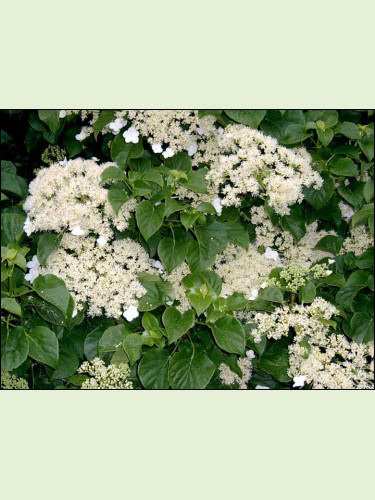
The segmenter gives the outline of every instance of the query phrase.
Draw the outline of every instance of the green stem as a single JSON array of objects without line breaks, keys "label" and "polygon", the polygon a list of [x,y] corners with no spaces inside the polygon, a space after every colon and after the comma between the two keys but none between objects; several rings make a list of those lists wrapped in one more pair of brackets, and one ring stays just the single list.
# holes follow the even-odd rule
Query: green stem
[{"label": "green stem", "polygon": [[29,290],[24,292],[23,292],[19,294],[13,295],[12,294],[12,298],[19,297],[29,293],[33,293],[35,291],[33,290]]}]

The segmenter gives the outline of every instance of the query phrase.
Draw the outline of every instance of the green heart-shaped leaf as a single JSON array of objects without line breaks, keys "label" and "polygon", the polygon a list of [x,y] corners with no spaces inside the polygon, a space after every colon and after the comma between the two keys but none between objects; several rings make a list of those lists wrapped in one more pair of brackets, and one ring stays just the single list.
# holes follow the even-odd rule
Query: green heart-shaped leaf
[{"label": "green heart-shaped leaf", "polygon": [[180,338],[184,334],[194,325],[195,315],[194,311],[191,309],[182,314],[174,307],[168,307],[163,314],[162,318],[164,326],[165,326],[168,339],[170,344],[174,342]]},{"label": "green heart-shaped leaf", "polygon": [[147,201],[143,201],[138,204],[136,211],[136,218],[138,226],[143,237],[147,240],[161,227],[166,210],[165,204],[161,204],[155,207],[151,202]]}]

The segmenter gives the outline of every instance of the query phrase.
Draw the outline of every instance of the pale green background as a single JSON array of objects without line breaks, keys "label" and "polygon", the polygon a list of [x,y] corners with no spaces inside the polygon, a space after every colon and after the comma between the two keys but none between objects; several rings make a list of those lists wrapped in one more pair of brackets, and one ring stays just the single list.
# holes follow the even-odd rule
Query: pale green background
[{"label": "pale green background", "polygon": [[[2,496],[8,500],[58,500],[130,498],[153,500],[217,499],[306,500],[340,500],[366,498],[372,490],[374,436],[373,425],[374,392],[204,391],[52,392],[1,391],[1,442],[0,467]],[[219,0],[100,2],[100,10],[93,0],[55,1],[12,1],[2,7],[0,108],[188,108],[192,107],[209,108],[374,108],[373,29],[374,1],[232,1],[221,4]]]}]

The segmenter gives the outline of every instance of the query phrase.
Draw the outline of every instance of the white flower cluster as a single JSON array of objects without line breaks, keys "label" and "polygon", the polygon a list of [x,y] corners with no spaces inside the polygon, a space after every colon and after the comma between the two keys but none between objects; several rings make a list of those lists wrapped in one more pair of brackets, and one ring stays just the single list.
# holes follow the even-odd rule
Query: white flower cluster
[{"label": "white flower cluster", "polygon": [[351,235],[345,239],[343,243],[343,247],[341,253],[349,252],[353,252],[357,256],[361,255],[363,252],[372,246],[374,246],[374,241],[369,231],[366,226],[362,225],[354,228],[350,231]]},{"label": "white flower cluster", "polygon": [[125,362],[117,366],[111,364],[107,366],[105,364],[100,358],[94,358],[91,363],[85,362],[80,366],[77,372],[81,374],[87,373],[90,377],[89,379],[85,380],[81,386],[81,389],[133,389],[133,384],[128,380],[130,373],[129,367]]},{"label": "white flower cluster", "polygon": [[207,116],[203,118],[199,118],[197,110],[129,110],[127,114],[128,118],[132,123],[132,127],[146,137],[152,148],[155,153],[162,153],[164,158],[170,157],[180,151],[187,151],[190,156],[194,156],[197,151],[200,143],[204,143],[206,139],[214,133],[215,129],[214,124],[215,118],[211,116]]},{"label": "white flower cluster", "polygon": [[321,250],[316,250],[315,247],[319,240],[328,235],[338,236],[334,231],[317,230],[318,223],[314,222],[306,226],[306,234],[295,244],[291,233],[283,230],[278,225],[273,225],[264,207],[265,206],[254,206],[251,210],[251,222],[255,225],[256,239],[256,245],[266,247],[276,247],[283,258],[281,262],[290,261],[295,261],[305,266],[309,266],[313,263],[327,257],[328,253]]},{"label": "white flower cluster", "polygon": [[211,140],[206,142],[206,147],[202,155],[195,158],[195,162],[207,163],[211,166],[206,178],[209,192],[221,197],[223,206],[240,206],[242,197],[248,195],[255,197],[268,197],[270,206],[280,215],[288,214],[290,205],[301,202],[303,198],[302,188],[312,186],[318,190],[322,185],[322,179],[318,173],[312,169],[310,156],[305,149],[292,150],[278,145],[275,139],[249,127],[237,124],[228,126],[224,129],[219,129]]},{"label": "white flower cluster", "polygon": [[[268,197],[270,206],[280,215],[288,214],[290,205],[301,202],[303,198],[302,190],[304,186],[319,189],[322,185],[322,178],[311,166],[311,157],[304,148],[293,150],[279,145],[275,139],[245,125],[233,124],[224,128],[216,128],[214,124],[215,120],[214,116],[205,116],[200,119],[198,110],[123,110],[115,112],[115,119],[104,127],[102,132],[116,135],[130,122],[131,126],[122,133],[126,142],[138,143],[140,134],[147,139],[154,153],[161,153],[166,159],[181,151],[187,151],[193,159],[193,165],[208,164],[210,168],[206,178],[209,196],[191,193],[191,198],[196,201],[212,201],[220,198],[222,206],[239,206],[243,197],[249,195],[253,197]],[[90,110],[81,114],[82,120],[92,115],[90,125],[83,128],[76,138],[82,141],[93,132],[92,125],[100,114]],[[190,197],[189,190],[181,188],[180,196]]]},{"label": "white flower cluster", "polygon": [[335,335],[330,332],[331,320],[332,316],[340,312],[334,306],[322,298],[318,297],[309,305],[296,305],[279,307],[272,313],[255,313],[252,320],[257,326],[252,332],[255,342],[260,342],[264,334],[268,338],[277,340],[293,331],[295,335],[292,343],[289,347],[289,367],[288,374],[294,379],[294,387],[303,387],[305,383],[312,384],[313,389],[367,389],[373,387],[373,344],[359,344],[349,341],[342,334]]},{"label": "white flower cluster", "polygon": [[174,298],[180,302],[176,307],[182,314],[191,308],[189,301],[186,295],[186,291],[185,287],[181,283],[183,278],[191,272],[188,265],[184,262],[170,273],[162,276],[167,281],[171,283],[173,290]]},{"label": "white flower cluster", "polygon": [[219,373],[220,379],[223,385],[238,385],[240,389],[247,389],[247,384],[251,377],[252,369],[252,360],[255,356],[254,351],[250,350],[246,352],[246,357],[237,359],[237,364],[240,369],[242,373],[242,377],[232,371],[227,364],[221,363],[219,367]]},{"label": "white flower cluster", "polygon": [[[204,142],[214,134],[215,128],[214,124],[215,118],[211,116],[200,118],[198,110],[117,110],[113,121],[107,124],[102,130],[102,134],[109,133],[116,135],[130,122],[131,126],[122,133],[126,142],[138,143],[140,135],[144,136],[149,143],[154,153],[161,153],[164,158],[168,158],[180,151],[187,151],[190,156],[195,155],[200,143]],[[75,138],[79,141],[84,140],[94,132],[93,125],[100,115],[100,110],[86,110],[82,111],[76,110],[61,110],[60,117],[64,117],[71,114],[78,114],[83,121],[89,120],[89,126],[84,126],[81,131]]]},{"label": "white flower cluster", "polygon": [[301,334],[302,338],[306,335],[313,335],[317,338],[322,338],[328,333],[329,327],[320,320],[328,320],[335,314],[340,313],[334,306],[322,298],[318,297],[309,305],[294,304],[291,308],[287,305],[276,308],[273,313],[266,313],[260,312],[253,314],[252,322],[256,323],[257,327],[251,332],[254,337],[254,341],[258,343],[265,334],[268,338],[277,340],[289,334],[291,327],[296,332],[297,336]]},{"label": "white flower cluster", "polygon": [[146,293],[145,289],[137,279],[137,273],[146,272],[153,274],[157,273],[147,253],[140,244],[130,239],[120,239],[102,247],[97,245],[94,237],[83,237],[65,233],[62,239],[60,247],[48,257],[46,269],[42,268],[40,274],[52,273],[64,280],[75,301],[78,310],[82,309],[86,302],[88,306],[87,315],[92,316],[104,316],[118,318],[122,315],[129,321],[138,316],[138,299]]},{"label": "white flower cluster", "polygon": [[347,340],[344,335],[337,335],[333,334],[318,339],[313,336],[308,339],[308,346],[297,343],[292,344],[289,348],[290,355],[289,360],[290,367],[288,372],[291,377],[302,379],[302,387],[304,383],[311,384],[313,389],[374,389],[374,343],[360,344]]},{"label": "white flower cluster", "polygon": [[270,254],[263,254],[259,253],[255,245],[250,244],[247,251],[241,247],[229,244],[225,251],[217,256],[213,269],[223,280],[222,296],[228,296],[236,292],[241,292],[250,300],[254,300],[257,296],[259,288],[268,276],[272,269],[276,267],[280,261],[278,257],[274,258],[273,255],[270,259]]},{"label": "white flower cluster", "polygon": [[30,195],[26,200],[23,207],[28,216],[24,226],[25,232],[29,235],[34,231],[50,231],[59,232],[66,229],[79,236],[94,233],[99,236],[98,244],[105,244],[106,240],[113,237],[112,225],[120,231],[125,230],[129,219],[136,206],[136,201],[132,199],[123,204],[117,216],[108,201],[108,191],[101,184],[100,174],[112,163],[97,164],[96,160],[86,160],[79,158],[70,161],[57,163],[39,171],[35,179],[30,183],[29,188]]}]

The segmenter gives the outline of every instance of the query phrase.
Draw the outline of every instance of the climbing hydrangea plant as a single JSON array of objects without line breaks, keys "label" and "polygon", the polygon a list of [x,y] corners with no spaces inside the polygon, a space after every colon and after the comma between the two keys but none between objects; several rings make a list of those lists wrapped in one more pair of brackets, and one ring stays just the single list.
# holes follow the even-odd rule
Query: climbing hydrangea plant
[{"label": "climbing hydrangea plant", "polygon": [[374,165],[373,111],[365,110],[27,110],[2,112],[1,217],[1,308],[1,389],[373,389],[374,355],[373,302],[374,288]]}]

